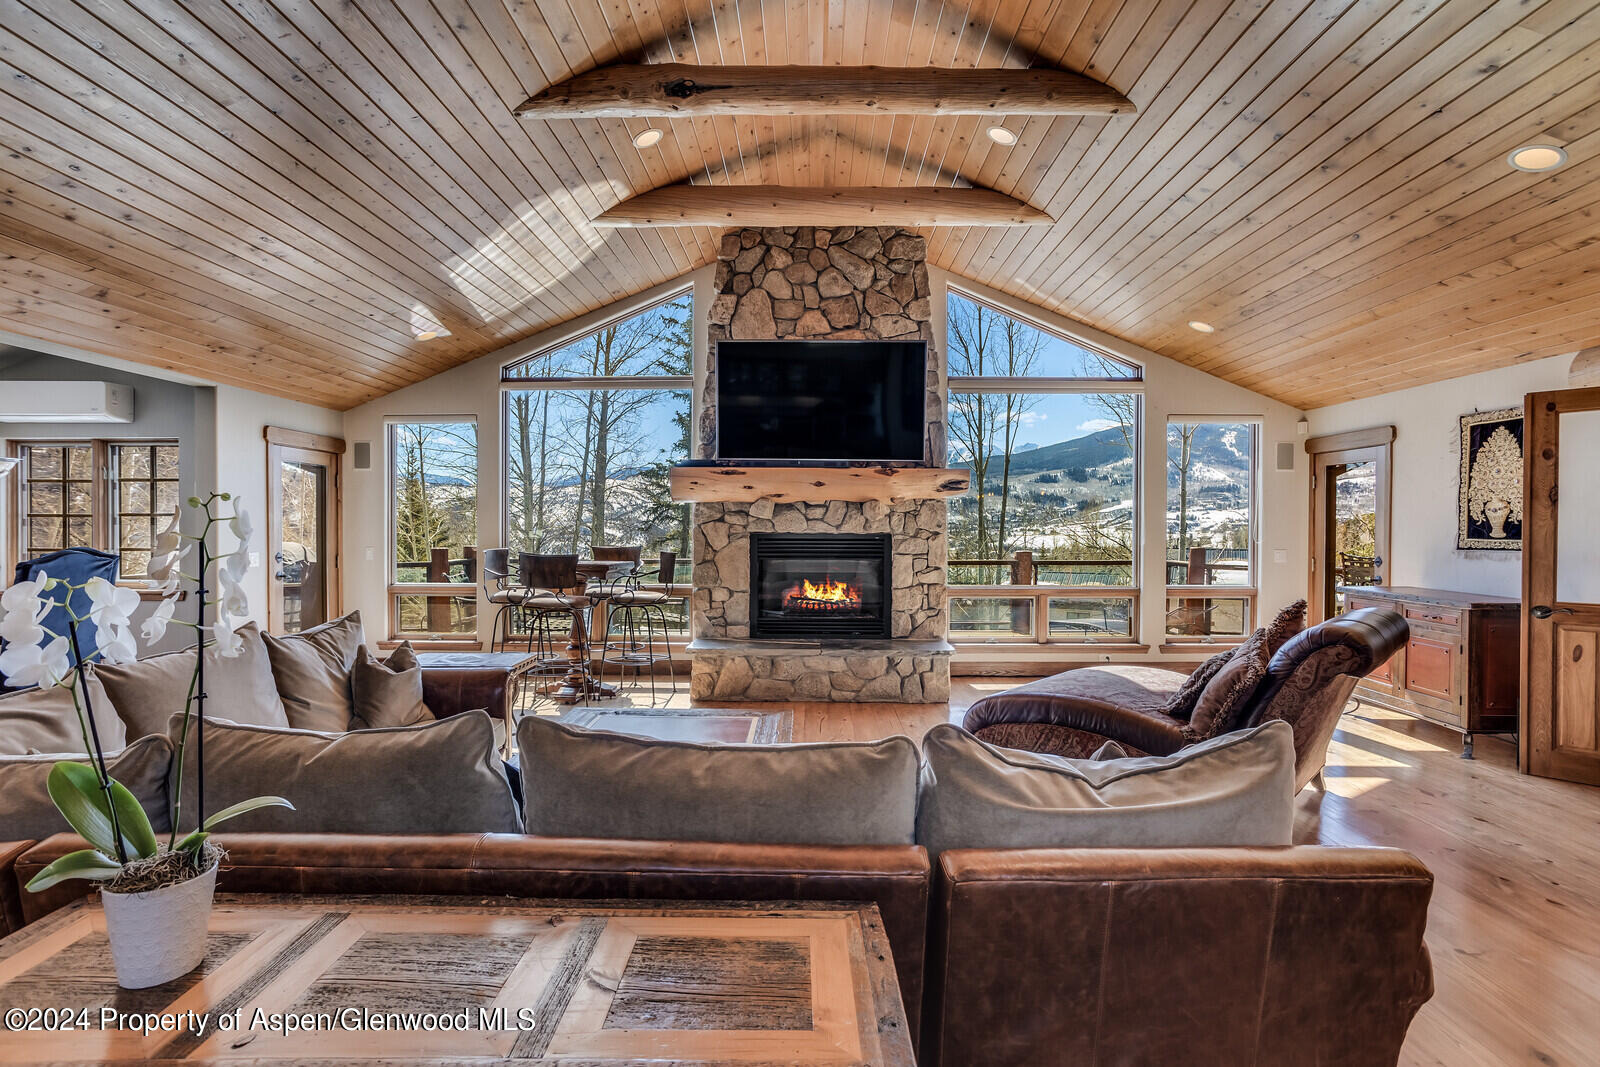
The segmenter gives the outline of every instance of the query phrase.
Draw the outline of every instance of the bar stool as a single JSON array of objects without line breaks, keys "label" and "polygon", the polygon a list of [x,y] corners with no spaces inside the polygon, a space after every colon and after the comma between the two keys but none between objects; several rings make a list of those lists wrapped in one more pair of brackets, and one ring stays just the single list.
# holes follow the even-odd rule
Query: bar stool
[{"label": "bar stool", "polygon": [[489,602],[497,607],[491,631],[491,651],[503,650],[513,630],[507,620],[520,614],[522,606],[531,594],[526,587],[513,582],[510,561],[510,550],[506,548],[487,549],[482,556],[483,587]]},{"label": "bar stool", "polygon": [[662,550],[655,576],[665,591],[639,589],[639,579],[645,575],[638,572],[625,580],[631,587],[610,594],[605,639],[601,646],[599,672],[602,683],[608,662],[615,664],[619,671],[619,685],[627,669],[634,669],[636,681],[641,670],[649,670],[652,707],[655,700],[655,663],[665,660],[669,667],[669,678],[673,673],[667,618],[663,607],[671,598],[677,556],[675,551]]},{"label": "bar stool", "polygon": [[[576,623],[579,613],[589,608],[591,600],[577,591],[583,583],[577,571],[577,555],[520,553],[519,558],[519,580],[526,593],[520,607],[529,624],[528,652],[536,657],[537,663],[528,673],[533,676],[558,681],[566,678],[573,665],[566,648],[574,634],[583,634],[585,646],[588,636]],[[581,649],[582,662],[586,662],[589,653],[587,647]]]}]

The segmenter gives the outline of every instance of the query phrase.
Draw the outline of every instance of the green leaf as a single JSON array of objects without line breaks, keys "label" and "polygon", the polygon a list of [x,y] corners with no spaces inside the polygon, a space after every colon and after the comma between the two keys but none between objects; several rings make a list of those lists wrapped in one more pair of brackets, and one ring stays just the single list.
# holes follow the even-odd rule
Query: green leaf
[{"label": "green leaf", "polygon": [[116,811],[119,829],[131,852],[141,858],[152,858],[158,853],[159,845],[147,814],[132,793],[116,779],[110,779],[112,801]]},{"label": "green leaf", "polygon": [[[108,855],[116,855],[109,806],[94,767],[74,762],[62,762],[54,765],[47,779],[47,787],[53,801],[71,826],[93,846]],[[125,849],[128,854],[145,858],[156,855],[158,843],[146,814],[134,796],[121,783],[111,780],[110,788]]]},{"label": "green leaf", "polygon": [[196,853],[198,852],[210,835],[207,831],[197,830],[188,835],[175,846],[174,851]]},{"label": "green leaf", "polygon": [[98,850],[87,849],[73,852],[63,856],[52,862],[27,883],[26,887],[29,891],[38,892],[49,888],[62,881],[79,878],[97,881],[115,878],[122,870],[120,865]]},{"label": "green leaf", "polygon": [[114,856],[117,852],[112,832],[109,811],[96,774],[88,765],[70,762],[57,762],[52,768],[47,779],[47,789],[54,803],[72,828],[99,851]]},{"label": "green leaf", "polygon": [[210,830],[220,823],[237,816],[258,809],[271,806],[278,806],[293,810],[294,806],[285,798],[274,796],[259,796],[242,801],[214,814],[205,820],[203,829]]}]

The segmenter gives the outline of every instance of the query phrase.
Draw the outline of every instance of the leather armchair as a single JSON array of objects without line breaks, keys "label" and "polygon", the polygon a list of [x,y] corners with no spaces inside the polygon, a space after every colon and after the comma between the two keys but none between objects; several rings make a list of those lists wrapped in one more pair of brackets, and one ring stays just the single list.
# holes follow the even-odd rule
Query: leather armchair
[{"label": "leather armchair", "polygon": [[[982,698],[969,708],[963,726],[981,739],[1000,746],[1086,758],[1108,740],[1116,740],[1132,755],[1169,755],[1188,743],[1181,721],[1167,714],[1162,707],[1185,680],[1184,674],[1156,667],[1083,667]],[[1366,608],[1342,615],[1309,628],[1287,641],[1270,660],[1267,675],[1253,695],[1243,725],[1251,726],[1273,719],[1287,720],[1295,731],[1297,789],[1311,781],[1322,769],[1328,745],[1340,715],[1358,680],[1386,661],[1406,643],[1410,630],[1401,615],[1383,608]]]},{"label": "leather armchair", "polygon": [[25,922],[22,901],[23,891],[21,887],[26,880],[18,881],[15,872],[16,863],[35,843],[31,841],[0,842],[0,936],[4,936],[21,929]]},{"label": "leather armchair", "polygon": [[935,876],[924,1031],[918,1061],[925,1065],[1153,1064],[1390,1067],[1396,1064],[1409,1022],[1433,992],[1431,963],[1422,939],[1433,878],[1418,860],[1395,849],[1297,847],[1276,849],[1112,849],[954,850],[943,853]]}]

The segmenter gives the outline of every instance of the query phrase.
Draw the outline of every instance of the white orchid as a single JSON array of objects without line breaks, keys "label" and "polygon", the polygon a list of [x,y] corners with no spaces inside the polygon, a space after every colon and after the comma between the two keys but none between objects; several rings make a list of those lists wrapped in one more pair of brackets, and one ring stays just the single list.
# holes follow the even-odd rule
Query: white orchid
[{"label": "white orchid", "polygon": [[241,498],[235,496],[233,500],[234,506],[234,514],[230,522],[230,530],[237,539],[242,550],[247,545],[254,530],[253,524],[248,512],[242,504]]},{"label": "white orchid", "polygon": [[138,591],[130,588],[120,587],[98,576],[89,579],[83,587],[91,602],[88,620],[98,627],[126,626],[140,603]]},{"label": "white orchid", "polygon": [[176,509],[169,523],[156,537],[147,571],[148,578],[158,583],[158,588],[167,594],[175,591],[179,583],[181,566],[187,548],[179,531],[179,518]]},{"label": "white orchid", "polygon": [[175,612],[177,598],[169,596],[159,602],[154,611],[141,622],[141,634],[147,642],[156,642],[163,638]]},{"label": "white orchid", "polygon": [[0,639],[7,644],[40,645],[44,640],[47,634],[41,623],[53,606],[52,602],[36,596],[30,600],[22,596],[13,597],[13,603],[0,612]]},{"label": "white orchid", "polygon": [[223,614],[212,624],[211,631],[215,649],[221,658],[235,658],[242,653],[243,639],[235,632],[233,621]]},{"label": "white orchid", "polygon": [[0,612],[7,614],[21,610],[31,610],[42,598],[42,593],[48,590],[54,583],[45,571],[40,571],[36,579],[16,582],[0,593]]},{"label": "white orchid", "polygon": [[113,664],[135,662],[138,657],[138,649],[130,628],[123,624],[112,624],[108,630],[109,636],[102,636],[99,641],[99,653],[102,662]]},{"label": "white orchid", "polygon": [[218,575],[220,596],[217,604],[220,615],[241,621],[247,618],[249,612],[248,599],[241,585],[231,576],[226,568],[219,568]]},{"label": "white orchid", "polygon": [[242,548],[237,552],[218,558],[219,575],[237,584],[248,571],[250,564],[247,550]]},{"label": "white orchid", "polygon": [[60,684],[71,669],[69,644],[67,637],[57,637],[46,645],[9,644],[0,655],[0,673],[5,676],[9,685],[20,688],[35,686],[46,688]]}]

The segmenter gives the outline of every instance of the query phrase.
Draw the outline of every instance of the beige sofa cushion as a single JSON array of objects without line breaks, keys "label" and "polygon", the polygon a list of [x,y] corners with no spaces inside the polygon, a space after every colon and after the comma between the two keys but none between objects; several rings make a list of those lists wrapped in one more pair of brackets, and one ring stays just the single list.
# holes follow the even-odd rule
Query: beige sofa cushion
[{"label": "beige sofa cushion", "polygon": [[[207,720],[205,733],[206,805],[211,813],[257,795],[286,797],[298,810],[266,807],[228,822],[228,832],[453,833],[518,832],[522,827],[487,713],[476,711],[410,727],[329,733],[257,727]],[[186,795],[197,772],[197,749],[192,736],[184,761]]]},{"label": "beige sofa cushion", "polygon": [[[0,697],[0,755],[25,755],[35,753],[84,753],[88,751],[72,692],[62,685],[48,688],[26,690]],[[126,744],[127,732],[93,667],[88,669],[88,697],[102,752],[108,754],[122,750]],[[78,700],[83,701],[82,689],[78,688]]]},{"label": "beige sofa cushion", "polygon": [[[184,710],[196,662],[193,650],[163,653],[131,664],[100,665],[95,669],[130,736],[136,738],[164,732],[172,715]],[[243,645],[239,656],[226,659],[213,648],[205,652],[206,711],[208,716],[245,724],[284,727],[289,725],[259,628],[252,622],[236,629]]]},{"label": "beige sofa cushion", "polygon": [[286,711],[289,726],[295,729],[340,733],[348,729],[354,711],[351,689],[351,673],[358,650],[366,642],[360,612],[356,611],[340,619],[291,635],[263,634],[278,692]]},{"label": "beige sofa cushion", "polygon": [[520,723],[517,733],[527,833],[554,836],[797,844],[909,844],[914,834],[917,757],[915,744],[903,735],[869,743],[774,745],[715,745],[646,739],[568,726],[531,715]]},{"label": "beige sofa cushion", "polygon": [[374,658],[364,644],[359,648],[351,673],[353,712],[351,730],[413,725],[436,718],[424,703],[421,667],[409,642],[403,642],[385,661]]},{"label": "beige sofa cushion", "polygon": [[933,855],[951,848],[1277,846],[1291,844],[1295,767],[1292,728],[1277,721],[1212,739],[1169,755],[1093,761],[992,747],[951,723],[935,726],[925,735],[916,838]]},{"label": "beige sofa cushion", "polygon": [[[70,829],[51,799],[47,787],[49,771],[60,761],[87,762],[87,757],[71,755],[0,756],[0,835],[9,840],[43,839]],[[174,750],[165,735],[158,734],[135,740],[119,754],[106,760],[109,775],[130,790],[149,816],[153,829],[160,834],[170,830],[168,776]]]}]

